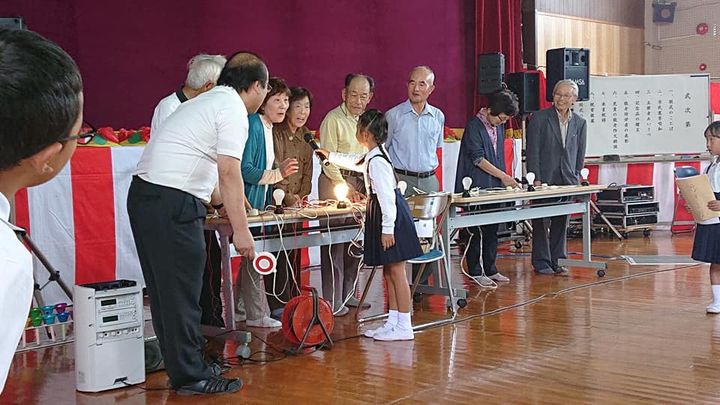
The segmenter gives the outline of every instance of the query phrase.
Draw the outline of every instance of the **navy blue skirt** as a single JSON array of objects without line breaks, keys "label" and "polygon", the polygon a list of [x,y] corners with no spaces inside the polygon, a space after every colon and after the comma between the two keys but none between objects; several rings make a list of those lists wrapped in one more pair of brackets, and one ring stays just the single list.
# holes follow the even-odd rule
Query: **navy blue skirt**
[{"label": "navy blue skirt", "polygon": [[[698,224],[695,233],[692,257],[695,260],[708,263],[720,264],[720,224],[714,224],[708,225]],[[716,199],[720,199],[720,193],[715,193]]]},{"label": "navy blue skirt", "polygon": [[370,194],[367,201],[364,240],[364,264],[371,266],[376,266],[400,262],[418,257],[423,254],[408,205],[398,189],[395,189],[397,213],[394,230],[395,245],[387,250],[383,250],[381,238],[382,230],[382,212],[376,194]]}]

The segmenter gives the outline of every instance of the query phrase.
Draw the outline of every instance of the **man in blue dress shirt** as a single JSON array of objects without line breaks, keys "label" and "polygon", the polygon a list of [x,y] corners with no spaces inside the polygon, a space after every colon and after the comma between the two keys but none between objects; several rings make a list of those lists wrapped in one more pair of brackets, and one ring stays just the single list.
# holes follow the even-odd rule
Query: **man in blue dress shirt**
[{"label": "man in blue dress shirt", "polygon": [[[408,184],[406,195],[414,195],[414,187],[427,192],[439,191],[439,183],[435,175],[439,165],[436,149],[442,147],[445,118],[441,110],[431,105],[426,101],[435,89],[434,82],[435,76],[432,70],[426,66],[417,66],[411,70],[407,86],[409,99],[387,111],[386,116],[388,123],[388,139],[385,144],[398,177]],[[424,274],[428,274],[436,268],[436,263],[427,266]],[[413,265],[414,278],[419,266]]]}]

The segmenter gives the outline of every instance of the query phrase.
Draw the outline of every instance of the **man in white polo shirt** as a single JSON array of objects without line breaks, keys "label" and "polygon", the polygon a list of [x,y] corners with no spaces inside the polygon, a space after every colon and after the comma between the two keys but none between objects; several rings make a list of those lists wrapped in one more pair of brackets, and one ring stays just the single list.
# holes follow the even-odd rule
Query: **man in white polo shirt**
[{"label": "man in white polo shirt", "polygon": [[182,394],[236,392],[242,387],[242,380],[221,378],[202,358],[204,339],[200,330],[201,311],[199,304],[206,254],[203,230],[206,208],[214,187],[219,184],[223,202],[233,230],[233,243],[238,253],[251,261],[254,256],[254,244],[244,209],[244,189],[240,166],[244,147],[248,134],[248,112],[256,112],[267,92],[268,71],[263,61],[254,54],[243,52],[232,56],[222,71],[216,87],[184,103],[162,124],[145,149],[130,187],[127,204],[130,222],[149,295],[153,322],[172,387]]}]

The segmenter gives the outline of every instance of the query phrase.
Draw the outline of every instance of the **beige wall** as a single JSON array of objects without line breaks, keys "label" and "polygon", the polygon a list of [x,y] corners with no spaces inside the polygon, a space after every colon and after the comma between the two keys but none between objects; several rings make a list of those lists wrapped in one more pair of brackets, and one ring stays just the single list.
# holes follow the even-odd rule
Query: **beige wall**
[{"label": "beige wall", "polygon": [[581,18],[537,12],[536,17],[536,37],[538,66],[545,66],[545,52],[549,49],[566,47],[575,48],[590,48],[590,75],[599,75],[640,74],[644,73],[644,62],[643,29]]},{"label": "beige wall", "polygon": [[[646,74],[678,73],[708,73],[715,77],[720,76],[720,1],[714,0],[687,0],[677,1],[674,22],[669,24],[657,24],[652,22],[652,0],[645,0],[645,56]],[[704,35],[695,34],[697,25],[703,22],[707,23],[709,27],[708,33]],[[701,63],[707,64],[707,70],[703,72],[698,68]]]}]

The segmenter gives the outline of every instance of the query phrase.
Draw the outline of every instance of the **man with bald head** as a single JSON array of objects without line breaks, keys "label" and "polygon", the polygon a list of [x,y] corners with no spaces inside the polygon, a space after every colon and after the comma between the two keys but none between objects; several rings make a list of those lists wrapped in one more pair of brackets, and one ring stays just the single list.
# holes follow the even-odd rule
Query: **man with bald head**
[{"label": "man with bald head", "polygon": [[141,157],[129,190],[127,205],[130,222],[149,297],[154,330],[158,338],[171,386],[181,394],[213,394],[239,391],[243,383],[239,378],[221,378],[219,366],[206,364],[202,354],[204,339],[200,330],[201,309],[199,305],[206,254],[204,223],[213,190],[217,184],[233,231],[233,244],[240,255],[252,261],[255,249],[244,208],[244,186],[241,171],[241,161],[248,132],[248,112],[255,113],[267,94],[268,72],[264,62],[254,54],[241,52],[234,55],[222,70],[216,86],[181,105],[153,134]]},{"label": "man with bald head", "polygon": [[[342,93],[342,104],[329,112],[322,121],[320,128],[320,141],[321,147],[331,152],[359,154],[368,152],[357,140],[356,135],[358,118],[362,114],[373,97],[374,81],[370,76],[350,73],[346,76]],[[353,295],[355,291],[355,280],[358,274],[359,258],[347,254],[349,243],[321,246],[321,268],[323,297],[334,304],[333,312],[338,316],[346,315],[349,310],[343,303],[349,306],[357,306],[359,302]],[[343,182],[349,186],[351,198],[356,199],[365,189],[362,173],[340,169],[334,165],[324,166],[318,180],[318,191],[320,199],[335,199],[334,187]],[[332,226],[344,224],[346,220],[330,221]]]},{"label": "man with bald head", "polygon": [[[442,147],[445,119],[443,112],[439,109],[429,104],[428,99],[435,88],[434,84],[435,78],[434,72],[427,66],[417,66],[411,70],[407,84],[408,100],[390,109],[386,114],[388,125],[388,139],[385,144],[391,160],[399,179],[407,183],[407,190],[406,195],[414,195],[414,188],[429,192],[440,190],[436,174],[439,164],[437,156],[437,149]],[[425,274],[432,272],[436,267],[436,262],[427,266]],[[417,272],[419,265],[413,265],[413,273]]]}]

